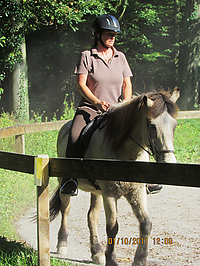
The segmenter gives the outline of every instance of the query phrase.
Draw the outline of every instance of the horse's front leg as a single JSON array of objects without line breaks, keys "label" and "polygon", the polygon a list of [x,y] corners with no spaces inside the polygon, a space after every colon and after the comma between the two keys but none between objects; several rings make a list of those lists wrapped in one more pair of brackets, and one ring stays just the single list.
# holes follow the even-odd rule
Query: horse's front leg
[{"label": "horse's front leg", "polygon": [[116,266],[118,265],[116,259],[115,252],[114,254],[115,237],[117,234],[118,230],[118,226],[116,214],[116,199],[113,197],[105,195],[103,195],[103,199],[105,212],[106,216],[106,223],[107,241],[107,245],[105,254],[106,256],[106,265],[104,266]]},{"label": "horse's front leg", "polygon": [[68,254],[67,253],[67,242],[68,234],[67,225],[67,221],[71,205],[70,202],[70,196],[64,196],[60,194],[61,203],[61,207],[60,209],[62,217],[61,220],[61,225],[58,234],[57,252],[58,253],[64,255]]},{"label": "horse's front leg", "polygon": [[138,184],[137,193],[134,193],[134,191],[130,193],[125,196],[128,201],[131,205],[134,212],[139,222],[140,230],[140,235],[139,244],[137,248],[132,266],[145,266],[147,261],[148,249],[148,244],[149,238],[148,240],[151,230],[152,224],[148,213],[147,204],[147,199],[146,188],[144,184]]},{"label": "horse's front leg", "polygon": [[99,214],[101,208],[103,204],[102,196],[100,195],[96,195],[92,193],[91,192],[91,197],[90,208],[88,212],[88,225],[90,232],[90,241],[92,257],[92,261],[97,264],[104,265],[105,261],[105,256],[101,246],[99,242],[98,230]]}]

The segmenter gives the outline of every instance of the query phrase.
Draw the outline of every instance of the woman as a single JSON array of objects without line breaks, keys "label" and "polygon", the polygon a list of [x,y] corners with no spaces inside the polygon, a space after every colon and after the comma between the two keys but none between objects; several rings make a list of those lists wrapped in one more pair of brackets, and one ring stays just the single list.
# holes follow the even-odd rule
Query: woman
[{"label": "woman", "polygon": [[75,71],[77,75],[77,81],[78,89],[82,96],[82,98],[76,113],[73,123],[71,134],[72,143],[75,143],[83,127],[97,115],[108,110],[110,105],[118,102],[121,95],[121,90],[123,90],[124,100],[130,100],[132,93],[132,87],[130,77],[132,73],[124,55],[113,47],[115,40],[116,33],[120,31],[120,25],[116,18],[110,15],[100,15],[94,22],[92,27],[94,30],[94,44],[92,49],[82,52]]},{"label": "woman", "polygon": [[[77,143],[78,138],[83,128],[94,118],[98,115],[108,110],[111,104],[118,102],[121,97],[121,93],[123,92],[123,101],[131,99],[132,91],[131,77],[132,73],[125,56],[122,52],[117,51],[114,46],[115,37],[118,32],[121,32],[118,20],[113,16],[105,14],[98,17],[95,20],[92,27],[94,31],[94,43],[92,49],[88,50],[82,52],[74,73],[77,75],[77,81],[78,89],[82,96],[79,106],[74,117],[69,138],[66,155],[68,157],[76,157]],[[61,186],[61,193],[63,194],[72,196],[77,195],[77,180],[69,179]]]}]

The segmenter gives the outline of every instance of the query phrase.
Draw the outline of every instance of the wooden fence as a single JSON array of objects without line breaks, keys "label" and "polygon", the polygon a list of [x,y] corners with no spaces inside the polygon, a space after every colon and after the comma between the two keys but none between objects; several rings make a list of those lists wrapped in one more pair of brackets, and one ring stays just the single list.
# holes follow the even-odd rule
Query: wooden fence
[{"label": "wooden fence", "polygon": [[[38,248],[38,266],[50,266],[50,247],[49,224],[49,177],[60,177],[73,175],[74,178],[125,181],[148,183],[153,183],[184,186],[200,187],[200,165],[190,164],[167,164],[151,162],[138,162],[111,160],[74,159],[66,158],[49,158],[48,155],[42,155],[34,156],[22,154],[25,150],[20,149],[24,151],[20,153],[12,153],[0,151],[0,168],[27,173],[35,175],[35,184],[37,187],[37,226]],[[29,133],[50,130],[54,130],[59,128],[67,121],[60,121],[58,122],[52,122],[29,125],[16,126],[4,129],[0,129],[0,137],[3,138],[15,135],[20,136]],[[200,113],[196,114],[195,112],[195,117],[187,115],[187,118],[200,118]],[[181,116],[179,116],[179,119],[186,119],[182,112]]]},{"label": "wooden fence", "polygon": [[37,187],[37,221],[38,265],[41,266],[50,266],[50,247],[49,224],[49,177],[56,176],[56,177],[69,176],[73,173],[74,178],[107,180],[126,181],[149,183],[153,183],[185,186],[196,187],[200,187],[200,165],[190,164],[167,164],[151,162],[147,163],[143,162],[119,161],[115,160],[98,160],[80,159],[58,158],[50,158],[46,155],[33,156],[21,154],[0,151],[0,168],[27,173],[35,175],[35,184]]},{"label": "wooden fence", "polygon": [[[56,130],[60,129],[62,125],[64,125],[68,120],[63,120],[61,121],[49,122],[19,125],[14,126],[0,129],[0,138],[5,138],[13,136],[15,136],[15,152],[25,154],[25,134],[45,131]],[[180,111],[182,112],[178,112],[178,119],[200,118],[200,111]]]}]

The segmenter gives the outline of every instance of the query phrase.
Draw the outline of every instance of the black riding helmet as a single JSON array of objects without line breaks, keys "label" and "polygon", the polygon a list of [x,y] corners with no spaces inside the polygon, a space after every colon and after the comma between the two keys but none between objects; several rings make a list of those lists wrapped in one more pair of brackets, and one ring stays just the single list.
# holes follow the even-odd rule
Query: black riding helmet
[{"label": "black riding helmet", "polygon": [[[103,46],[104,48],[108,49],[108,48],[103,42],[101,38],[102,31],[105,30],[110,30],[116,32],[121,32],[119,23],[117,19],[113,16],[108,14],[103,14],[105,15],[99,15],[101,16],[97,17],[93,23],[92,28],[94,31],[94,33],[95,35]],[[100,32],[100,36],[99,39],[95,33],[95,32]]]},{"label": "black riding helmet", "polygon": [[108,14],[103,14],[105,15],[99,15],[101,16],[97,17],[93,23],[92,28],[96,31],[109,30],[117,32],[121,32],[119,23],[117,19],[113,16]]}]

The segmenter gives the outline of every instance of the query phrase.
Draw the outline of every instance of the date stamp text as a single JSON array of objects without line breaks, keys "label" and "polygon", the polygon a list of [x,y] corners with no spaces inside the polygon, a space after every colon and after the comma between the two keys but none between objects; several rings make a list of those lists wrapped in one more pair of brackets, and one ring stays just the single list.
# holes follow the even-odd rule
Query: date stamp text
[{"label": "date stamp text", "polygon": [[[117,245],[121,244],[122,245],[140,245],[142,244],[147,245],[149,240],[147,239],[149,238],[145,238],[125,237],[119,237],[117,238],[108,238],[108,244],[111,245]],[[173,239],[171,238],[167,238],[155,237],[153,238],[152,238],[154,246],[155,245],[169,245],[173,244]]]}]

